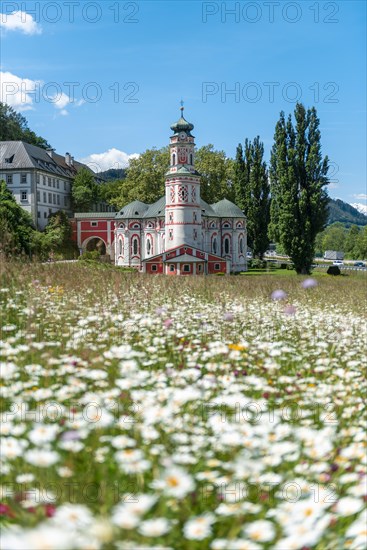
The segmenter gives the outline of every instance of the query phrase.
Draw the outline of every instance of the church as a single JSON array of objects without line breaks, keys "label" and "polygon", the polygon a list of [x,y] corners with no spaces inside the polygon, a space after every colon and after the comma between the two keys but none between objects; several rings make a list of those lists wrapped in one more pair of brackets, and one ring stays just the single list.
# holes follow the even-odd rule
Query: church
[{"label": "church", "polygon": [[88,244],[94,238],[99,238],[105,245],[106,251],[117,266],[134,267],[141,272],[151,274],[184,275],[194,275],[237,272],[247,270],[246,252],[247,243],[246,218],[240,208],[230,201],[225,199],[209,206],[200,196],[200,175],[195,168],[195,142],[192,133],[194,126],[184,118],[182,105],[180,119],[171,126],[172,134],[170,138],[170,165],[166,174],[165,187],[165,195],[151,205],[136,200],[125,206],[117,213],[91,213],[75,214],[75,236],[81,251],[89,249]]}]

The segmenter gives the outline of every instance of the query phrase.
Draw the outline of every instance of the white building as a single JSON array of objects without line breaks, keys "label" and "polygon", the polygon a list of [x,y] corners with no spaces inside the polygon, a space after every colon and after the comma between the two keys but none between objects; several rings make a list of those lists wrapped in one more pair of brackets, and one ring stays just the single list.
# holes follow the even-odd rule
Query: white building
[{"label": "white building", "polygon": [[[4,180],[20,205],[30,214],[37,229],[42,230],[47,224],[49,215],[60,210],[64,211],[70,216],[72,215],[71,204],[71,185],[79,169],[85,167],[90,171],[88,167],[78,162],[67,152],[64,157],[56,153],[51,149],[46,150],[22,141],[2,141],[0,145],[0,180]],[[94,173],[97,182],[102,180]]]}]

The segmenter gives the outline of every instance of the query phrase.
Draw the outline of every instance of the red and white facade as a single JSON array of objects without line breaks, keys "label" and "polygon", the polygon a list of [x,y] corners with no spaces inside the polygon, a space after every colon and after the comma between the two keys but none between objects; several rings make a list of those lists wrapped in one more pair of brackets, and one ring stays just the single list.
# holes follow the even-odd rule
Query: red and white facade
[{"label": "red and white facade", "polygon": [[243,271],[247,269],[246,255],[247,245],[246,218],[240,209],[230,201],[224,200],[212,205],[205,203],[200,196],[200,175],[194,168],[195,149],[194,136],[190,133],[194,126],[181,117],[178,122],[171,126],[174,133],[170,139],[170,166],[166,175],[165,196],[152,205],[136,201],[127,205],[116,214],[108,213],[91,213],[75,214],[74,225],[75,238],[81,251],[88,249],[95,238],[103,242],[103,250],[118,266],[135,267],[140,271],[151,274],[184,275],[195,275]]}]

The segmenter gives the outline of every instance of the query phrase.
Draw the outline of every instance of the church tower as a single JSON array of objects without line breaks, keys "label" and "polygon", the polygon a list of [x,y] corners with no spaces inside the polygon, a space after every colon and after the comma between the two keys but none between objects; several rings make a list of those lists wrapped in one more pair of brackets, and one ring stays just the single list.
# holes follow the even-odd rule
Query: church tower
[{"label": "church tower", "polygon": [[170,167],[166,175],[165,241],[165,247],[166,251],[181,245],[187,245],[201,249],[203,245],[202,240],[202,226],[200,196],[200,174],[194,169],[194,151],[195,147],[194,138],[191,132],[195,126],[184,119],[183,113],[183,102],[181,102],[181,118],[170,127],[174,134],[170,137]]}]

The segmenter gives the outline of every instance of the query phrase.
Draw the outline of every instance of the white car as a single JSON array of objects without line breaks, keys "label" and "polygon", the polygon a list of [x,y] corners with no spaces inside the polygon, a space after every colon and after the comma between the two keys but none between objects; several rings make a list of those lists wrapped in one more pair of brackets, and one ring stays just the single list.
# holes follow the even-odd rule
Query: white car
[{"label": "white car", "polygon": [[344,265],[343,261],[341,260],[334,260],[333,263],[333,265],[341,266]]}]

